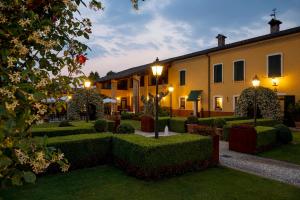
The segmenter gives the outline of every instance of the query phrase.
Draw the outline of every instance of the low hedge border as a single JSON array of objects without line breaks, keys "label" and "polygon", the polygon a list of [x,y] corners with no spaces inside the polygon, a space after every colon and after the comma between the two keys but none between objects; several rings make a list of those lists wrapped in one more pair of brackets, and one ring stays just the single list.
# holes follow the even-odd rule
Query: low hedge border
[{"label": "low hedge border", "polygon": [[126,171],[126,172],[139,178],[152,179],[156,179],[183,173],[187,171],[203,169],[213,164],[212,159],[212,139],[209,137],[186,134],[167,137],[162,137],[158,140],[153,138],[147,138],[137,135],[116,135],[104,133],[105,134],[88,134],[53,137],[48,139],[48,146],[53,146],[60,149],[71,164],[71,169],[75,169],[109,163],[113,160],[115,164]]},{"label": "low hedge border", "polygon": [[175,117],[173,118],[174,117],[170,118],[169,123],[169,129],[174,132],[182,133],[186,133],[187,132],[186,127],[186,118],[179,118]]},{"label": "low hedge border", "polygon": [[129,136],[121,136],[113,137],[113,156],[116,165],[125,170],[128,174],[145,179],[158,179],[183,173],[187,171],[203,169],[209,166],[210,161],[212,154],[212,141],[209,137],[190,135],[178,135],[170,137],[163,137],[158,140],[153,138],[148,138],[146,141],[144,137],[135,135],[131,135]]},{"label": "low hedge border", "polygon": [[[225,141],[228,141],[229,137],[229,131],[232,126],[247,125],[254,125],[254,120],[252,119],[246,119],[248,120],[244,120],[230,121],[226,122],[226,125],[223,126],[223,134],[221,139]],[[278,124],[279,122],[275,120],[271,119],[257,119],[257,126],[263,126],[272,127]]]},{"label": "low hedge border", "polygon": [[256,126],[255,129],[257,134],[256,139],[256,148],[258,152],[263,151],[264,151],[271,148],[277,144],[277,131],[275,128],[271,127],[261,126]]},{"label": "low hedge border", "polygon": [[33,137],[38,136],[45,136],[52,137],[63,136],[81,134],[85,134],[94,133],[98,132],[93,128],[95,127],[80,127],[73,126],[69,127],[60,127],[42,128],[36,128],[32,130],[32,135]]}]

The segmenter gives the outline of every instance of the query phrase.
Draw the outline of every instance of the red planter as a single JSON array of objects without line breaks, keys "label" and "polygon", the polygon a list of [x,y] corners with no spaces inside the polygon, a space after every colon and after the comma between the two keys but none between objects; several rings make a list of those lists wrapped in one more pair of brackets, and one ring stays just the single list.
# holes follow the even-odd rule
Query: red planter
[{"label": "red planter", "polygon": [[229,150],[231,150],[239,152],[252,154],[256,153],[256,137],[257,137],[255,128],[253,126],[249,126],[243,125],[245,126],[237,126],[233,127],[230,129],[229,140]]},{"label": "red planter", "polygon": [[219,162],[219,140],[220,136],[218,135],[214,135],[212,136],[213,142],[213,146],[212,159],[211,163],[214,165],[218,164]]},{"label": "red planter", "polygon": [[154,118],[150,116],[142,116],[141,119],[141,131],[146,132],[154,132]]},{"label": "red planter", "polygon": [[187,132],[190,133],[197,133],[198,131],[198,129],[199,125],[197,124],[187,124]]}]

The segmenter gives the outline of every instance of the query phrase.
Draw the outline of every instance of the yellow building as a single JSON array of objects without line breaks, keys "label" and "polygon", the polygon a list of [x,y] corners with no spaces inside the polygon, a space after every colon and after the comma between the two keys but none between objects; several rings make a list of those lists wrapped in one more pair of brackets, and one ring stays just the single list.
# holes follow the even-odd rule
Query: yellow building
[{"label": "yellow building", "polygon": [[[226,37],[220,34],[217,36],[218,46],[216,47],[185,55],[168,59],[161,61],[164,66],[163,73],[159,80],[159,91],[166,91],[171,84],[174,88],[174,91],[163,99],[160,103],[162,107],[170,107],[170,98],[172,94],[172,108],[174,115],[181,116],[186,116],[192,113],[197,114],[201,116],[232,115],[234,111],[236,102],[242,90],[252,86],[251,81],[256,74],[259,78],[262,86],[274,89],[277,93],[282,105],[282,110],[286,109],[288,103],[300,100],[300,89],[298,79],[300,76],[300,26],[286,30],[280,31],[280,20],[273,19],[269,22],[270,26],[270,34],[265,35],[229,44],[225,44]],[[155,80],[152,75],[151,64],[148,64],[128,69],[117,73],[113,73],[100,79],[97,85],[99,92],[107,96],[118,100],[118,109],[127,110],[138,112],[143,105],[140,100],[142,95],[146,96],[150,93],[155,94]]]}]

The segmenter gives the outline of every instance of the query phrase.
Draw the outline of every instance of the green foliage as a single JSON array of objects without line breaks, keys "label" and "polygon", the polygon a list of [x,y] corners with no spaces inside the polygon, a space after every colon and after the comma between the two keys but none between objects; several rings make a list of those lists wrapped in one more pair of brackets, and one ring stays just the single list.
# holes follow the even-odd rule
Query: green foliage
[{"label": "green foliage", "polygon": [[163,107],[159,106],[158,115],[160,117],[166,117],[170,115],[170,112],[168,111],[170,111],[168,107]]},{"label": "green foliage", "polygon": [[186,119],[184,118],[172,118],[174,117],[170,118],[169,125],[169,130],[173,131],[174,132],[182,133],[186,133]]},{"label": "green foliage", "polygon": [[291,130],[286,126],[282,124],[279,124],[273,127],[276,128],[277,140],[277,141],[281,143],[286,144],[290,143],[293,139],[293,136]]},{"label": "green foliage", "polygon": [[224,116],[220,117],[213,117],[201,118],[197,119],[199,120],[198,124],[203,125],[209,126],[213,126],[214,124],[214,120],[225,120],[227,122],[232,121],[243,120],[247,119],[247,117],[233,116]]},{"label": "green foliage", "polygon": [[213,126],[217,128],[223,128],[223,127],[226,123],[225,119],[221,118],[215,118],[213,121]]},{"label": "green foliage", "polygon": [[110,132],[114,132],[115,130],[115,122],[110,120],[107,120],[107,131]]},{"label": "green foliage", "polygon": [[255,88],[251,87],[243,90],[240,96],[235,109],[236,115],[246,117],[248,114],[248,109],[251,105],[253,108],[254,102],[254,98],[255,92],[256,90],[257,104],[257,105],[261,112],[263,118],[268,118],[280,121],[281,119],[280,105],[279,102],[277,95],[274,91],[268,88],[262,87]]},{"label": "green foliage", "polygon": [[120,124],[117,129],[117,133],[120,134],[133,134],[135,131],[134,127],[130,124],[128,123],[122,123],[124,124]]},{"label": "green foliage", "polygon": [[[143,109],[143,114],[151,116],[155,116],[156,111],[154,110],[156,110],[155,105],[155,95],[151,94],[150,92],[147,97],[143,95],[141,96],[141,100],[143,104],[144,110]],[[164,97],[168,95],[169,92],[163,93],[165,92],[160,92],[158,95],[158,102],[160,102]],[[160,106],[159,109],[161,109]]]},{"label": "green foliage", "polygon": [[96,120],[94,126],[94,127],[97,132],[103,132],[107,131],[107,125],[108,127],[107,122],[105,119],[98,119],[100,120]]},{"label": "green foliage", "polygon": [[61,127],[67,127],[74,126],[67,120],[63,120],[65,121],[61,121],[58,126]]},{"label": "green foliage", "polygon": [[158,130],[160,131],[164,131],[166,126],[170,127],[169,126],[169,122],[170,118],[168,117],[159,117],[158,122]]},{"label": "green foliage", "polygon": [[258,127],[255,127],[257,134],[257,138],[256,147],[259,149],[266,147],[269,147],[275,145],[277,143],[276,136],[276,129],[272,127],[256,126]]},{"label": "green foliage", "polygon": [[186,124],[198,124],[199,122],[197,117],[192,115],[191,115],[187,117]]},{"label": "green foliage", "polygon": [[201,168],[201,164],[211,158],[212,150],[212,142],[209,137],[186,134],[184,135],[178,135],[170,137],[163,137],[159,139],[149,138],[141,137],[143,136],[133,135],[121,136],[113,137],[113,145],[114,143],[113,154],[118,165],[137,177],[150,178],[159,178],[184,172],[185,170],[197,169]]},{"label": "green foliage", "polygon": [[226,124],[223,126],[223,134],[221,139],[225,141],[228,141],[229,139],[230,127],[231,129],[232,125]]},{"label": "green foliage", "polygon": [[135,113],[131,112],[123,111],[121,113],[121,119],[124,120],[131,120],[135,117]]},{"label": "green foliage", "polygon": [[96,133],[96,131],[93,126],[87,127],[80,127],[73,126],[69,127],[61,127],[43,128],[36,128],[32,130],[32,136],[43,136],[52,137],[61,136],[72,135],[81,134]]},{"label": "green foliage", "polygon": [[48,142],[48,146],[53,146],[61,150],[71,165],[71,169],[83,168],[88,167],[95,166],[99,164],[103,164],[107,162],[110,157],[111,145],[111,134],[84,134],[82,135],[72,135],[56,137],[49,138]]}]

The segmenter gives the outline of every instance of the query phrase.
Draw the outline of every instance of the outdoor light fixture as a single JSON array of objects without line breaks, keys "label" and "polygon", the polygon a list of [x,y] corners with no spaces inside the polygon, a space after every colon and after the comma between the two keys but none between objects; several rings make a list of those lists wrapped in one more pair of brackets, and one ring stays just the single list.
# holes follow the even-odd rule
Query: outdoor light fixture
[{"label": "outdoor light fixture", "polygon": [[257,87],[261,86],[260,85],[260,81],[257,75],[256,74],[252,80],[252,84],[254,88],[254,126],[256,126],[257,116]]},{"label": "outdoor light fixture", "polygon": [[84,83],[84,87],[86,88],[90,88],[91,86],[91,82],[88,80],[87,79]]},{"label": "outdoor light fixture", "polygon": [[155,104],[155,138],[157,138],[159,137],[158,128],[158,79],[161,74],[162,74],[163,68],[163,67],[159,61],[159,60],[157,57],[154,63],[153,63],[151,67],[152,69],[153,76],[155,76],[156,83],[156,87]]},{"label": "outdoor light fixture", "polygon": [[172,94],[174,90],[174,88],[171,84],[168,88],[168,90],[170,94],[170,118],[172,118]]},{"label": "outdoor light fixture", "polygon": [[73,96],[69,95],[67,96],[68,100],[71,100],[73,98],[71,97]]},{"label": "outdoor light fixture", "polygon": [[279,79],[275,77],[273,77],[272,80],[272,85],[274,88],[274,92],[277,92],[277,87],[279,83]]}]

